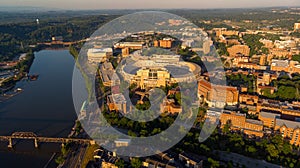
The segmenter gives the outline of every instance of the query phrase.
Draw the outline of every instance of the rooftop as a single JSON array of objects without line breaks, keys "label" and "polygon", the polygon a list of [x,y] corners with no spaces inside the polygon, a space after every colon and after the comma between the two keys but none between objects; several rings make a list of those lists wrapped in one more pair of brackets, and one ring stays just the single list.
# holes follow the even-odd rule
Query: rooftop
[{"label": "rooftop", "polygon": [[272,113],[268,112],[260,112],[260,115],[265,118],[272,118],[270,119],[278,118],[279,117],[280,119],[281,115],[281,114]]},{"label": "rooftop", "polygon": [[249,123],[259,125],[263,125],[263,122],[261,121],[250,119],[246,119],[246,122]]},{"label": "rooftop", "polygon": [[109,95],[108,97],[108,101],[111,103],[116,103],[117,104],[122,103],[126,103],[126,100],[123,94],[112,94],[114,95]]},{"label": "rooftop", "polygon": [[296,128],[300,128],[300,122],[285,120],[281,119],[277,119],[276,122],[276,126],[281,126],[279,127],[284,126],[285,126],[289,128],[296,129]]}]

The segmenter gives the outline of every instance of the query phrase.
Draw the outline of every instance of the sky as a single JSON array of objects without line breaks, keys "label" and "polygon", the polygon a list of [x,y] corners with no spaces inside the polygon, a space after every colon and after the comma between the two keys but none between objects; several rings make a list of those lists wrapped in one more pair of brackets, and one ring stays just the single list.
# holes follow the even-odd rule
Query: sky
[{"label": "sky", "polygon": [[287,6],[300,6],[300,0],[0,0],[0,6],[20,6],[43,7],[47,8],[70,9],[133,9],[162,8],[166,9],[171,8],[193,8],[197,9],[218,8],[241,8],[264,7]]}]

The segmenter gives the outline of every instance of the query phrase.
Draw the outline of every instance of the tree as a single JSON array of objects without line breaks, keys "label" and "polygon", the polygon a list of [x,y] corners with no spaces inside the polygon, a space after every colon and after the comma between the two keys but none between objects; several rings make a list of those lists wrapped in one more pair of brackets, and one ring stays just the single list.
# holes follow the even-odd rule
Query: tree
[{"label": "tree", "polygon": [[123,159],[118,159],[118,161],[114,164],[119,168],[124,168],[125,167],[125,163]]},{"label": "tree", "polygon": [[294,87],[290,86],[280,86],[278,90],[277,95],[280,97],[278,98],[293,100],[291,99],[295,99],[296,95],[296,89]]},{"label": "tree", "polygon": [[221,56],[226,55],[224,56],[229,56],[229,54],[227,50],[226,44],[224,43],[216,43],[216,47],[218,51],[218,54]]},{"label": "tree", "polygon": [[131,166],[134,168],[140,168],[142,166],[142,162],[137,158],[133,158],[131,161]]},{"label": "tree", "polygon": [[243,38],[246,43],[250,48],[250,56],[252,56],[256,54],[260,54],[264,52],[266,52],[266,54],[268,50],[266,49],[262,49],[263,45],[260,41],[260,40],[262,37],[261,35],[257,35],[247,34],[243,36]]},{"label": "tree", "polygon": [[274,158],[275,156],[277,158],[279,154],[279,152],[276,148],[274,144],[268,144],[266,149],[270,156]]},{"label": "tree", "polygon": [[227,122],[224,126],[222,130],[222,131],[224,134],[228,134],[230,131],[231,126],[231,122],[229,121],[227,121]]},{"label": "tree", "polygon": [[129,130],[128,133],[129,136],[133,137],[137,137],[136,133],[132,132],[134,131]]},{"label": "tree", "polygon": [[64,156],[59,156],[59,157],[55,159],[55,162],[60,165],[61,164],[63,164],[65,160],[63,157]]},{"label": "tree", "polygon": [[300,62],[300,55],[293,55],[292,58],[293,61],[297,61]]},{"label": "tree", "polygon": [[255,147],[253,146],[248,146],[247,151],[252,154],[255,154],[257,151]]},{"label": "tree", "polygon": [[217,161],[211,158],[208,158],[208,162],[210,163],[210,168],[216,168],[220,166],[220,165],[219,161]]}]

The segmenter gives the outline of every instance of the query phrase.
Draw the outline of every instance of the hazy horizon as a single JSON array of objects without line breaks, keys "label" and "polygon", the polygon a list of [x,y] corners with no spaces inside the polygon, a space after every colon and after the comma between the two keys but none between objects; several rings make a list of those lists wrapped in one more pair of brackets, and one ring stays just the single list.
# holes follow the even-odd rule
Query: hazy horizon
[{"label": "hazy horizon", "polygon": [[43,1],[37,0],[2,0],[0,3],[0,7],[6,6],[20,8],[24,7],[25,8],[29,7],[34,8],[50,8],[55,9],[78,10],[86,10],[109,9],[203,9],[226,8],[253,8],[276,7],[289,7],[300,6],[300,0],[284,0],[286,1],[278,0],[255,0],[251,1],[247,0],[216,0],[212,1],[190,0],[183,1],[173,0],[174,1],[167,0],[163,1],[155,0],[150,1],[132,0],[121,1],[117,2],[113,1],[85,0],[87,1],[79,0],[66,1],[54,0]]}]

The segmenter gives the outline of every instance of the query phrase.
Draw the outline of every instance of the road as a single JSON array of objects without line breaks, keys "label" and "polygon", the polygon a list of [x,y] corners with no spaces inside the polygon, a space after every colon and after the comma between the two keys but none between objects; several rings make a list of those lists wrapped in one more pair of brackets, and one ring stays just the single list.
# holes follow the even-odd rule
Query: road
[{"label": "road", "polygon": [[70,150],[74,152],[70,152],[68,157],[67,157],[68,159],[66,160],[64,165],[63,168],[81,168],[82,161],[86,152],[87,148],[87,146],[83,145],[78,145],[77,147],[77,144],[76,147],[74,147]]},{"label": "road", "polygon": [[284,168],[281,166],[277,165],[266,162],[266,161],[254,159],[244,156],[235,153],[231,153],[220,151],[214,151],[219,153],[220,160],[227,162],[231,161],[236,164],[239,164],[240,166],[244,165],[248,168],[254,168],[256,167],[261,168],[259,167],[268,168]]}]

